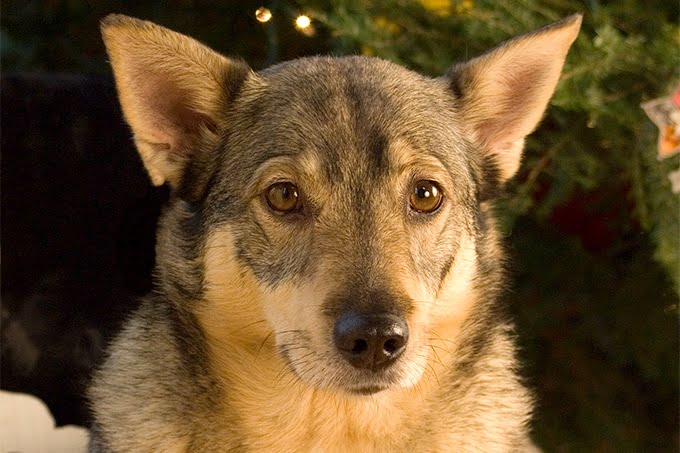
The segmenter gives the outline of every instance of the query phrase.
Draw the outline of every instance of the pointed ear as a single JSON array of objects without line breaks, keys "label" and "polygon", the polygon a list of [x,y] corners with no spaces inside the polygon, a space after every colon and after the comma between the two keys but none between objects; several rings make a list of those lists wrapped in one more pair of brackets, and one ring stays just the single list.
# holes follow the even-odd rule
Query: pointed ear
[{"label": "pointed ear", "polygon": [[132,130],[137,147],[152,181],[156,186],[168,182],[171,187],[177,188],[181,182],[186,163],[198,153],[215,145],[225,122],[225,115],[241,84],[251,72],[245,63],[228,59],[192,39],[149,22],[120,15],[108,15],[101,23],[101,30],[113,70],[119,97],[124,115]]},{"label": "pointed ear", "polygon": [[568,50],[578,35],[582,19],[582,15],[574,15],[535,31],[512,39],[487,53],[468,62],[452,67],[445,76],[450,87],[460,101],[464,124],[470,127],[472,136],[497,163],[503,181],[513,176],[519,168],[525,137],[536,128],[556,87]]}]

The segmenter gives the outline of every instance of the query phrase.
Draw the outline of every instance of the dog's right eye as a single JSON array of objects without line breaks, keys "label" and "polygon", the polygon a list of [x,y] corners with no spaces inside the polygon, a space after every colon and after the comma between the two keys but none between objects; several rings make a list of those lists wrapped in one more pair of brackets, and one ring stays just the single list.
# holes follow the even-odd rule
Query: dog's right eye
[{"label": "dog's right eye", "polygon": [[267,203],[271,209],[278,213],[287,214],[299,211],[302,207],[298,188],[293,183],[287,182],[278,182],[268,187],[265,192],[265,198]]},{"label": "dog's right eye", "polygon": [[441,205],[443,197],[441,190],[436,182],[428,180],[420,180],[413,185],[411,194],[410,195],[410,205],[412,209],[418,212],[426,214],[432,213],[438,209]]}]

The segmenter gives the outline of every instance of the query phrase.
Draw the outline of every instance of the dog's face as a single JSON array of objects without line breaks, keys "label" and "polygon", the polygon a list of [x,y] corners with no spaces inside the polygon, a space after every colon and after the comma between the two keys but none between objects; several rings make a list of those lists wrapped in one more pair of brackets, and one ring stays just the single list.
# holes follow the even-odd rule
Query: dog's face
[{"label": "dog's face", "polygon": [[580,17],[573,17],[544,30],[520,38],[437,79],[427,78],[385,61],[360,57],[303,59],[279,65],[256,74],[240,63],[225,59],[193,41],[149,23],[116,16],[105,21],[103,28],[124,110],[149,173],[156,184],[168,182],[179,196],[200,207],[202,223],[200,243],[204,303],[214,310],[238,310],[231,319],[258,320],[247,313],[259,313],[284,362],[297,377],[313,386],[367,395],[390,387],[410,387],[418,382],[428,366],[437,336],[455,334],[479,300],[491,272],[500,265],[493,253],[481,252],[483,242],[492,240],[485,204],[491,191],[518,168],[524,137],[534,129],[556,84],[566,52],[578,32]]},{"label": "dog's face", "polygon": [[263,307],[282,355],[299,377],[318,386],[335,385],[359,393],[394,385],[411,385],[419,379],[427,363],[429,319],[452,315],[463,301],[456,297],[454,303],[438,304],[439,292],[472,288],[478,185],[475,181],[480,163],[473,158],[464,130],[455,122],[455,102],[444,81],[428,79],[384,61],[356,57],[343,59],[323,58],[293,62],[263,72],[252,82],[246,81],[232,111],[240,126],[227,134],[220,170],[210,191],[211,206],[225,206],[224,221],[230,225],[237,259],[255,275],[261,289]]}]

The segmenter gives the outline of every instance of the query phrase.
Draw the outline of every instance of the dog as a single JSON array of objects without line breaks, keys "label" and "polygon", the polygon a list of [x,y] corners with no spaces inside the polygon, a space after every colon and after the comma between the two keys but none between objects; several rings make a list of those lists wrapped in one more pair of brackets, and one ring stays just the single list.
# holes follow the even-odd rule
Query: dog
[{"label": "dog", "polygon": [[254,73],[243,61],[224,57],[192,39],[149,22],[113,14],[100,24],[125,118],[153,185],[168,184],[172,193],[158,223],[154,290],[126,322],[88,391],[94,418],[90,448],[94,452],[343,451],[522,451],[532,448],[528,433],[533,400],[518,374],[512,326],[502,307],[504,257],[492,207],[504,184],[519,168],[525,137],[537,127],[556,86],[568,51],[580,31],[581,15],[575,15],[513,39],[432,79],[387,61],[362,56],[301,58]]}]

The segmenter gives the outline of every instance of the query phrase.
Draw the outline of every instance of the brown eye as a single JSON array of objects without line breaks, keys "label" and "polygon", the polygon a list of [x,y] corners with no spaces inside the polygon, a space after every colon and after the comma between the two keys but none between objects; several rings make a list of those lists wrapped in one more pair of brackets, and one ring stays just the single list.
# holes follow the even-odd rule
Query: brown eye
[{"label": "brown eye", "polygon": [[271,209],[280,213],[290,213],[298,211],[301,207],[300,198],[297,186],[289,182],[281,182],[271,185],[266,189],[265,196],[267,202]]},{"label": "brown eye", "polygon": [[410,205],[412,209],[422,213],[431,213],[435,211],[440,207],[443,197],[440,188],[434,181],[424,180],[420,180],[415,183],[410,194]]}]

